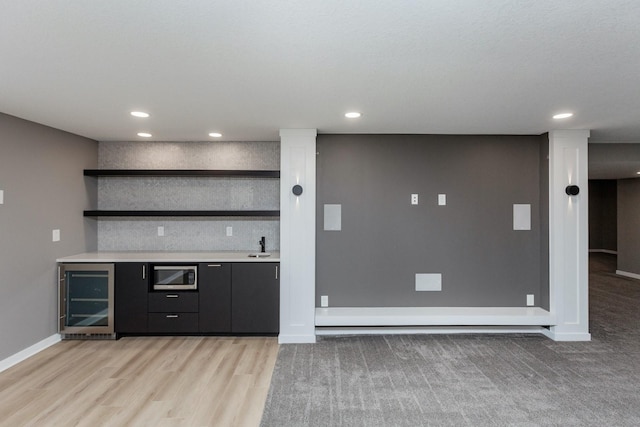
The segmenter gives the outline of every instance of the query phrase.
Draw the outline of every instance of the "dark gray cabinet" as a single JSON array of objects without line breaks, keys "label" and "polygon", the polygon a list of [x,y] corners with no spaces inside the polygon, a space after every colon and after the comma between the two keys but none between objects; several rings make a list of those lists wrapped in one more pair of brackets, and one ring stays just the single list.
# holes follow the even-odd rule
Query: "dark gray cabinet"
[{"label": "dark gray cabinet", "polygon": [[148,329],[150,333],[168,334],[175,333],[199,333],[198,321],[199,301],[198,291],[150,291],[149,295],[148,304],[149,317],[148,322]]},{"label": "dark gray cabinet", "polygon": [[231,333],[231,264],[227,263],[201,263],[199,266],[198,276],[199,288],[199,329],[201,333]]},{"label": "dark gray cabinet", "polygon": [[149,270],[149,263],[120,262],[115,264],[115,333],[123,334],[277,334],[279,330],[279,263],[271,262],[210,263],[200,263],[198,267],[198,291],[155,291],[150,289]]},{"label": "dark gray cabinet", "polygon": [[115,284],[114,325],[116,333],[135,334],[148,332],[148,267],[148,263],[134,263],[122,262],[115,264]]},{"label": "dark gray cabinet", "polygon": [[279,284],[279,263],[233,263],[232,268],[231,322],[231,333],[245,333],[274,334],[279,332],[279,303],[280,299]]}]

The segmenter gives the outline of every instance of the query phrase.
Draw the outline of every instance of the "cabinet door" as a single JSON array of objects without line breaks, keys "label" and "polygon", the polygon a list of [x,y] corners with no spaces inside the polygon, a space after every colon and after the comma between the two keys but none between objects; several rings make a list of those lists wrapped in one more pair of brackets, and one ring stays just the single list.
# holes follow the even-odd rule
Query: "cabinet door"
[{"label": "cabinet door", "polygon": [[146,333],[148,330],[148,320],[147,309],[149,285],[148,276],[148,264],[144,263],[130,263],[123,262],[115,264],[115,329],[116,333]]},{"label": "cabinet door", "polygon": [[241,333],[275,334],[279,332],[279,302],[280,298],[279,285],[279,263],[234,263],[232,270],[232,333]]},{"label": "cabinet door", "polygon": [[201,333],[227,333],[231,332],[231,264],[219,263],[200,263],[198,271],[199,313],[199,327]]}]

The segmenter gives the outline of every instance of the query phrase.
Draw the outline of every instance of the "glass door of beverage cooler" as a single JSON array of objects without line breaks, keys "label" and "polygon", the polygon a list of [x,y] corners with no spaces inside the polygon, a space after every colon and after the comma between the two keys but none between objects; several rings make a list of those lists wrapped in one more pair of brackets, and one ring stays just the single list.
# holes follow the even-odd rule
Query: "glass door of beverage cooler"
[{"label": "glass door of beverage cooler", "polygon": [[60,264],[60,334],[110,334],[114,332],[113,298],[114,292],[114,264]]}]

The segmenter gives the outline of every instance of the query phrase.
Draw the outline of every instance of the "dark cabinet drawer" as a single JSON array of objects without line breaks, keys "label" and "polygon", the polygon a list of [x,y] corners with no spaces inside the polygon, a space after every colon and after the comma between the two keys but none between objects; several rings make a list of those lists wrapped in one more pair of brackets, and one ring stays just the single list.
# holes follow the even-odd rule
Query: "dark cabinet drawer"
[{"label": "dark cabinet drawer", "polygon": [[197,313],[199,309],[198,296],[198,292],[149,292],[148,307],[148,312],[165,313]]},{"label": "dark cabinet drawer", "polygon": [[197,333],[199,328],[198,323],[198,313],[149,313],[148,324],[149,332],[154,333]]}]

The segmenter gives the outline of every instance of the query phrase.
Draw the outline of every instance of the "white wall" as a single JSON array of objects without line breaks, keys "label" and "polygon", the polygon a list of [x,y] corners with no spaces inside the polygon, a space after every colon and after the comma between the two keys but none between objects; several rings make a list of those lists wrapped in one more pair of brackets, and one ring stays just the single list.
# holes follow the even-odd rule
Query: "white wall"
[{"label": "white wall", "polygon": [[[280,330],[279,343],[308,343],[315,342],[315,213],[316,201],[316,129],[282,129],[280,133],[281,137],[281,208],[280,242],[281,268]],[[303,186],[303,193],[299,196],[292,194],[292,187],[297,184]]]},{"label": "white wall", "polygon": [[[588,144],[589,130],[563,130],[549,132],[549,152],[550,190],[549,194],[550,268],[550,311],[556,316],[557,324],[550,329],[549,336],[555,340],[568,341],[590,341],[589,324],[588,283]],[[577,196],[567,196],[565,189],[569,185],[576,185],[581,189]]]}]

